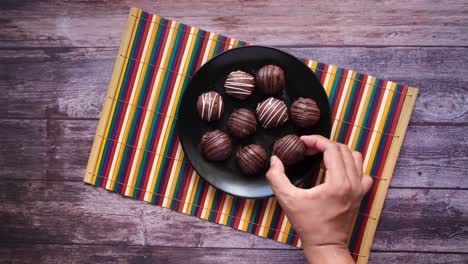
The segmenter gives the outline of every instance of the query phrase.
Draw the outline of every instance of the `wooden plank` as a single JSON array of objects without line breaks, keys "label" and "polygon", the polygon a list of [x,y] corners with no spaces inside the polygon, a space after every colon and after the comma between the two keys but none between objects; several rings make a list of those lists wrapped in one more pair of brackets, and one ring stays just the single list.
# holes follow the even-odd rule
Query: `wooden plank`
[{"label": "wooden plank", "polygon": [[453,263],[451,264],[462,263],[468,263],[468,254],[455,254],[451,253],[433,254],[429,253],[409,252],[372,252],[368,263],[414,263],[414,264],[418,263],[425,264],[423,263],[432,264],[446,264]]},{"label": "wooden plank", "polygon": [[[0,176],[4,178],[17,179],[69,180],[81,182],[97,125],[97,120],[0,120],[0,151]],[[465,177],[468,173],[468,140],[465,126],[420,126],[418,127],[409,127],[397,164],[391,184],[392,187],[426,187],[449,188],[468,188],[468,182]]]},{"label": "wooden plank", "polygon": [[72,244],[144,245],[191,247],[277,248],[293,248],[272,240],[268,240],[223,226],[140,201],[122,197],[118,194],[108,192],[104,189],[90,186],[81,182],[45,181],[13,181],[3,180],[0,189],[0,236],[0,243],[21,242]]},{"label": "wooden plank", "polygon": [[435,190],[427,189],[423,190],[401,189],[390,189],[386,199],[374,241],[373,249],[381,251],[421,251],[444,252],[462,252],[467,253],[468,235],[467,229],[468,215],[467,211],[468,207],[466,202],[468,197],[468,191],[464,190]]},{"label": "wooden plank", "polygon": [[[0,67],[6,69],[0,76],[0,100],[0,117],[19,118],[99,118],[117,52],[116,48],[53,48],[49,49],[17,50],[0,50]],[[405,83],[420,89],[411,123],[468,123],[468,68],[459,66],[467,64],[468,48],[359,48],[355,47],[341,48],[282,48],[299,57],[313,58],[322,62],[329,63],[390,80]]]},{"label": "wooden plank", "polygon": [[[186,263],[189,257],[191,263],[270,263],[306,263],[302,251],[298,250],[241,249],[195,248],[162,247],[154,246],[136,246],[76,245],[19,244],[10,244],[0,247],[0,262],[27,263],[113,263]],[[389,252],[373,252],[369,263],[403,263],[428,264],[467,263],[468,259],[468,254],[399,253]]]},{"label": "wooden plank", "polygon": [[112,69],[118,52],[116,48],[108,49],[66,49],[20,50],[0,50],[0,67],[5,68],[0,78],[0,91],[6,94],[0,97],[0,105],[8,106],[8,108],[2,107],[1,115],[10,117],[63,118],[99,118],[106,94],[108,85],[112,74]]},{"label": "wooden plank", "polygon": [[463,0],[453,1],[449,4],[424,0],[411,2],[392,0],[378,3],[365,1],[328,1],[319,4],[305,0],[275,1],[262,0],[254,1],[230,1],[208,0],[203,2],[186,0],[180,1],[161,1],[155,2],[147,0],[135,2],[121,2],[93,1],[92,6],[84,2],[68,2],[64,4],[58,1],[36,2],[16,2],[2,3],[0,10],[2,29],[0,33],[0,47],[20,47],[69,46],[80,47],[117,46],[119,42],[130,6],[140,7],[148,11],[211,31],[263,45],[433,45],[466,45],[468,38],[468,19],[466,15],[467,8]]},{"label": "wooden plank", "polygon": [[391,187],[430,187],[439,188],[468,188],[468,182],[465,175],[468,175],[468,135],[466,132],[466,126],[453,127],[449,126],[429,126],[421,127],[409,126],[397,163],[391,183]]},{"label": "wooden plank", "polygon": [[303,264],[305,261],[302,251],[298,250],[269,250],[247,249],[192,248],[162,247],[144,246],[138,247],[116,246],[102,246],[56,245],[8,245],[6,248],[0,249],[0,262],[5,261],[19,262],[50,263],[160,263],[175,264],[186,263],[253,263],[292,263]]},{"label": "wooden plank", "polygon": [[[88,186],[80,182],[4,180],[0,188],[0,217],[2,224],[0,228],[0,243],[98,244],[115,245],[132,245],[223,248],[293,248],[283,244],[238,231],[231,228],[212,223],[143,202],[123,197],[100,188]],[[468,190],[390,189],[387,197],[373,245],[373,250],[382,251],[415,251],[468,253],[466,225],[468,218]]]},{"label": "wooden plank", "polygon": [[97,120],[87,121],[33,120],[0,120],[0,154],[0,175],[4,178],[35,179],[62,180],[77,180],[82,181],[86,165],[95,133],[97,124]]}]

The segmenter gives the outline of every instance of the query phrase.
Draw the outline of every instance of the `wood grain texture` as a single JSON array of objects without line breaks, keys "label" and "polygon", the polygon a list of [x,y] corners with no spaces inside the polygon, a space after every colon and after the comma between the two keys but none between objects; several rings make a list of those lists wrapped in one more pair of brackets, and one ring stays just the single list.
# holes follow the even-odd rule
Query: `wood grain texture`
[{"label": "wood grain texture", "polygon": [[[0,118],[99,118],[113,66],[118,52],[116,48],[51,48],[49,49],[15,50],[10,49],[0,50],[0,67],[4,68],[4,77],[0,79],[0,90],[3,94],[0,98]],[[468,48],[375,48],[350,47],[346,48],[281,48],[301,58],[309,58],[365,73],[420,88],[415,110],[411,120],[412,124],[427,123],[447,123],[468,124],[468,67],[459,67],[465,64],[468,57]]]},{"label": "wood grain texture", "polygon": [[468,206],[466,203],[468,196],[468,190],[440,190],[428,189],[424,190],[404,189],[390,189],[387,196],[374,241],[373,249],[385,251],[415,251],[438,252],[461,252],[468,253],[468,249],[465,245],[468,240],[468,231],[466,223],[468,222]]},{"label": "wood grain texture", "polygon": [[25,50],[0,50],[1,57],[0,64],[5,70],[0,81],[0,89],[4,94],[1,98],[1,105],[8,105],[4,109],[0,108],[2,116],[30,118],[98,118],[102,108],[118,50],[114,48],[110,49],[59,49]]},{"label": "wood grain texture", "polygon": [[[58,245],[36,244],[9,244],[0,249],[0,262],[27,263],[113,263],[165,263],[169,264],[190,263],[286,263],[306,263],[301,250],[240,249],[196,248],[163,247],[153,246],[144,246],[140,247],[124,246],[86,245]],[[370,256],[370,263],[403,263],[426,264],[451,264],[468,262],[468,254],[442,254],[420,253],[374,252]]]},{"label": "wood grain texture", "polygon": [[0,120],[0,127],[0,168],[1,166],[0,174],[2,179],[9,178],[17,178],[25,180],[69,180],[82,181],[85,174],[85,169],[97,125],[97,120],[88,121],[84,120],[79,121],[53,120],[46,119],[44,120]]},{"label": "wood grain texture", "polygon": [[62,261],[74,263],[170,263],[178,264],[183,263],[282,263],[301,264],[306,263],[302,251],[298,250],[270,250],[248,249],[195,248],[165,247],[146,246],[142,247],[114,246],[83,246],[75,245],[71,246],[63,245],[9,245],[8,247],[0,250],[0,262],[3,260],[11,260],[21,262],[30,262],[43,263],[62,263]]},{"label": "wood grain texture", "polygon": [[206,221],[195,217],[191,217],[174,211],[137,200],[126,198],[97,187],[92,187],[81,182],[45,181],[31,181],[3,180],[0,191],[0,200],[2,205],[0,209],[0,243],[15,242],[66,244],[144,245],[192,247],[263,248],[293,248],[293,247]]},{"label": "wood grain texture", "polygon": [[[20,120],[7,119],[0,122],[0,134],[4,135],[0,140],[0,177],[11,179],[60,180],[81,181],[84,174],[87,160],[97,124],[96,120]],[[410,187],[463,188],[468,188],[468,181],[465,176],[468,172],[468,135],[464,126],[420,126],[416,127],[409,127],[397,164],[390,187]]]},{"label": "wood grain texture", "polygon": [[451,253],[433,254],[429,253],[407,252],[372,252],[370,256],[369,263],[416,263],[439,264],[453,264],[468,263],[468,254],[455,254]]},{"label": "wood grain texture", "polygon": [[2,30],[0,34],[0,47],[48,47],[52,46],[71,47],[117,46],[119,42],[129,8],[132,6],[214,32],[218,32],[247,41],[265,45],[418,45],[424,46],[431,45],[466,45],[468,38],[468,17],[466,13],[468,9],[463,0],[446,2],[392,0],[383,2],[353,1],[341,1],[337,0],[318,3],[302,0],[280,1],[230,1],[210,0],[201,2],[188,0],[180,1],[168,1],[94,1],[89,4],[54,1],[39,2],[33,1],[12,1],[2,2],[1,15]]},{"label": "wood grain texture", "polygon": [[466,130],[468,123],[468,7],[463,0],[439,1],[424,0],[400,1],[328,1],[319,3],[302,0],[280,1],[261,0],[251,1],[190,0],[130,1],[19,1],[7,0],[0,3],[0,262],[27,263],[61,263],[68,262],[91,263],[219,263],[226,262],[249,263],[304,263],[303,252],[289,246],[238,231],[85,185],[81,182],[109,82],[130,6],[135,6],[160,15],[209,30],[258,44],[275,45],[299,57],[305,57],[420,88],[420,92],[378,227],[370,263],[467,263],[468,181],[468,142]]},{"label": "wood grain texture", "polygon": [[[12,242],[17,243],[86,244],[158,246],[236,248],[264,248],[289,249],[293,247],[245,233],[225,226],[215,224],[143,202],[123,197],[118,194],[110,194],[104,189],[88,186],[81,182],[4,180],[1,187],[0,201],[2,205],[0,209],[1,224],[0,229],[0,243]],[[468,235],[466,224],[468,220],[468,191],[400,189],[390,189],[383,210],[374,242],[373,250],[382,251],[412,251],[468,253],[466,246]]]}]

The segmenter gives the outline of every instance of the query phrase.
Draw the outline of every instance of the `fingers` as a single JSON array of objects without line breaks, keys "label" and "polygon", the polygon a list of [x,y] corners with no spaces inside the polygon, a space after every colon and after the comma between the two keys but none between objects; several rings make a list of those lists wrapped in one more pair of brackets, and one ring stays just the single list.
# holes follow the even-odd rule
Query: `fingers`
[{"label": "fingers", "polygon": [[345,166],[346,174],[353,190],[361,190],[360,186],[361,182],[361,177],[357,174],[356,164],[352,153],[348,146],[344,144],[337,144],[341,147],[341,152]]},{"label": "fingers", "polygon": [[284,166],[280,159],[275,156],[272,156],[270,162],[270,167],[267,173],[266,172],[266,177],[270,184],[272,189],[276,196],[280,197],[286,194],[291,194],[296,188],[289,180],[284,171]]},{"label": "fingers", "polygon": [[326,149],[324,153],[323,160],[326,170],[325,183],[329,183],[337,187],[341,186],[344,184],[349,184],[349,182],[346,171],[342,153],[341,148],[337,143],[333,143],[331,146]]},{"label": "fingers", "polygon": [[310,135],[308,136],[302,136],[301,138],[304,143],[306,146],[306,155],[314,155],[319,152],[325,152],[325,150],[331,145],[336,143],[334,143],[325,137],[318,135]]},{"label": "fingers", "polygon": [[357,151],[353,151],[352,153],[355,163],[355,164],[357,171],[358,175],[362,178],[363,170],[363,158],[361,153]]},{"label": "fingers", "polygon": [[334,185],[338,186],[344,182],[348,182],[343,158],[341,153],[341,149],[337,143],[333,142],[326,138],[322,136],[318,135],[311,135],[307,136],[302,136],[301,138],[307,148],[306,151],[306,155],[313,155],[319,152],[324,152],[323,162],[327,170],[325,181],[325,183],[330,183]]},{"label": "fingers", "polygon": [[[331,141],[324,137],[317,135],[313,135],[309,136],[302,136],[301,138],[306,146],[306,155],[313,155],[319,152],[324,152],[323,162],[327,170],[325,182],[337,186],[343,186],[347,184],[351,184],[352,190],[360,190],[365,187],[368,189],[369,179],[363,180],[362,173],[363,175],[363,161],[362,156],[359,152],[351,151],[347,145],[336,143]],[[370,183],[372,186],[372,180],[369,176],[371,182]]]},{"label": "fingers", "polygon": [[360,183],[360,179],[357,179],[357,174],[356,163],[354,162],[354,158],[352,153],[348,146],[344,144],[337,144],[340,146],[341,150],[341,155],[343,156],[343,160],[345,165],[346,173],[351,183],[356,184],[356,185]]},{"label": "fingers", "polygon": [[373,180],[370,176],[366,175],[365,174],[362,178],[363,194],[364,195],[370,190],[373,184]]}]

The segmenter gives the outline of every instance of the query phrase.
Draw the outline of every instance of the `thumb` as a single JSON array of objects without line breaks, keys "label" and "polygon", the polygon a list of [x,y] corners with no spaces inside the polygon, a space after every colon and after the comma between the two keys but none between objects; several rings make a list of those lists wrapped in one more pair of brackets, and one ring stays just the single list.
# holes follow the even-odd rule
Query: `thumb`
[{"label": "thumb", "polygon": [[285,193],[289,193],[294,190],[294,187],[289,180],[284,171],[284,166],[280,159],[273,155],[270,160],[270,167],[267,173],[266,172],[266,177],[270,184],[272,189],[276,196],[280,196]]},{"label": "thumb", "polygon": [[364,195],[371,189],[373,184],[373,180],[372,177],[368,176],[369,175],[364,175],[361,181],[362,181],[363,191],[363,195]]}]

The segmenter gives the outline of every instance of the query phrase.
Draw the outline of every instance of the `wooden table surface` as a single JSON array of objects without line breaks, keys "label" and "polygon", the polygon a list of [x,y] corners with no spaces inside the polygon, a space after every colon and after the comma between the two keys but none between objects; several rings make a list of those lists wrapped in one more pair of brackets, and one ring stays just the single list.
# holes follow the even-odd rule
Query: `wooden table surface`
[{"label": "wooden table surface", "polygon": [[293,54],[337,65],[420,88],[420,92],[381,217],[370,258],[370,263],[468,263],[468,5],[465,1],[350,1],[336,0],[316,2],[296,0],[278,1],[195,1],[189,0],[167,1],[45,1],[22,1],[9,0],[0,2],[0,262],[31,262],[38,263],[89,262],[112,263],[120,262],[203,263],[303,263],[305,258],[300,250],[225,227],[85,185],[82,181],[88,156],[130,6],[135,6],[162,16],[254,43],[279,47]]}]

